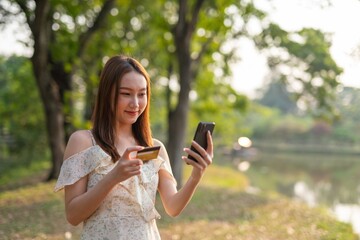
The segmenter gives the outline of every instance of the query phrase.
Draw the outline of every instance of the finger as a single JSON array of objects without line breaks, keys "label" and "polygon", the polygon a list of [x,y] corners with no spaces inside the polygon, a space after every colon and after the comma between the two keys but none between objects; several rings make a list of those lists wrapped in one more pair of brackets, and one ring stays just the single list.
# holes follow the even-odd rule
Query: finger
[{"label": "finger", "polygon": [[[197,163],[198,165],[202,167],[202,168],[207,167],[208,163],[204,160],[203,156],[192,150],[188,148],[184,148],[184,151],[189,155],[193,157],[196,161],[192,160],[187,157],[184,158],[189,159],[189,161]],[[205,150],[203,148],[203,150],[205,153],[206,154]],[[186,162],[188,163],[187,160]]]},{"label": "finger", "polygon": [[[191,155],[196,159],[199,161],[200,161],[197,156],[198,156],[205,162],[206,166],[211,164],[212,162],[213,153],[212,151],[213,147],[211,138],[211,134],[210,136],[208,135],[208,139],[210,137],[210,138],[208,142],[209,146],[208,144],[207,150],[206,150],[199,145],[199,144],[194,141],[193,141],[192,145],[200,154],[199,156],[199,154],[195,152],[191,152],[190,155]],[[194,155],[195,154],[197,155]]]},{"label": "finger", "polygon": [[211,155],[207,153],[205,157],[204,158],[205,162],[206,160],[207,165],[213,164],[212,163],[212,156]]},{"label": "finger", "polygon": [[141,166],[143,165],[143,161],[140,159],[133,159],[126,161],[126,165],[129,166]]},{"label": "finger", "polygon": [[209,130],[207,133],[207,147],[206,151],[210,156],[212,159],[213,155],[213,143],[212,136]]},{"label": "finger", "polygon": [[191,145],[202,155],[205,155],[206,154],[206,150],[200,145],[195,141],[193,140]]},{"label": "finger", "polygon": [[131,171],[135,168],[142,168],[140,167],[144,164],[143,163],[141,160],[135,159],[128,159],[126,160],[122,160],[117,162],[117,165],[120,167],[118,168],[123,170],[121,171],[127,172]]},{"label": "finger", "polygon": [[[208,151],[209,150],[205,150],[202,146],[197,143],[198,142],[193,141],[192,144],[192,145],[198,152],[201,156],[202,158],[206,160],[206,162],[210,162],[208,161],[211,160],[212,157],[211,156],[208,152]],[[209,147],[210,147],[211,150],[212,148],[212,142],[210,142],[211,146],[206,147],[208,148],[207,149],[209,149]],[[197,154],[196,152],[193,153]],[[212,155],[212,150],[211,152]]]},{"label": "finger", "polygon": [[126,171],[124,175],[127,175],[129,177],[137,175],[140,175],[141,173],[141,169],[133,169],[135,170],[130,170]]},{"label": "finger", "polygon": [[141,167],[139,166],[131,166],[127,168],[127,171],[130,173],[140,173],[141,171]]},{"label": "finger", "polygon": [[[141,166],[142,164],[138,165],[140,164],[130,164],[127,162],[129,162],[133,160],[128,160],[130,161],[126,161],[127,163],[123,168],[124,173],[130,176],[137,175],[141,174],[141,168],[142,170]],[[135,160],[137,161],[133,161],[137,163],[139,161]]]},{"label": "finger", "polygon": [[204,169],[204,166],[203,166],[197,162],[193,161],[195,160],[190,159],[185,156],[182,156],[182,159],[187,163],[185,164],[190,165],[199,169]]},{"label": "finger", "polygon": [[124,151],[123,156],[124,159],[130,159],[130,155],[132,152],[136,152],[143,149],[145,147],[141,146],[132,146],[134,147],[129,147]]}]

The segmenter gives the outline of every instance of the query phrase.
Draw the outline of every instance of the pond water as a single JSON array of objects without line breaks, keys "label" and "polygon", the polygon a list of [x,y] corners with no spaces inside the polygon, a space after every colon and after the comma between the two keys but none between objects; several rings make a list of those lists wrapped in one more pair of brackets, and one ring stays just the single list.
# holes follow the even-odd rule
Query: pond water
[{"label": "pond water", "polygon": [[301,153],[279,153],[259,151],[257,155],[250,159],[242,159],[238,158],[234,160],[240,170],[249,177],[252,187],[265,191],[276,191],[291,198],[307,203],[310,206],[327,206],[332,213],[336,216],[338,220],[351,223],[355,232],[360,234],[360,185],[359,181],[360,177],[360,160],[359,156],[353,155]]}]

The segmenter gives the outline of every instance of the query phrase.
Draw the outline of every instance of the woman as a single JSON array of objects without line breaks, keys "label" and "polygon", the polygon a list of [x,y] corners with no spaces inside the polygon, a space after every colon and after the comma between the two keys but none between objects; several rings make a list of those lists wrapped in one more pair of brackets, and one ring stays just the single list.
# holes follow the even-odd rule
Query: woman
[{"label": "woman", "polygon": [[[192,167],[192,173],[188,180],[178,192],[165,147],[160,141],[152,138],[149,120],[150,88],[150,78],[139,62],[132,58],[123,56],[114,56],[107,61],[101,74],[98,93],[93,114],[93,130],[78,130],[70,136],[64,155],[64,161],[58,181],[55,187],[56,192],[65,187],[65,205],[67,220],[73,225],[84,223],[82,235],[82,239],[107,239],[111,240],[126,239],[161,239],[155,221],[160,217],[154,206],[158,189],[165,211],[171,216],[178,216],[189,202],[207,166],[212,163],[213,147],[211,135],[207,134],[208,148],[204,149],[193,140],[192,146],[196,148],[200,155],[188,148],[184,148],[185,153],[194,157],[198,162],[193,161],[183,155],[182,159]],[[159,156],[155,159],[145,163],[136,157],[136,152],[148,146],[161,146]]]}]

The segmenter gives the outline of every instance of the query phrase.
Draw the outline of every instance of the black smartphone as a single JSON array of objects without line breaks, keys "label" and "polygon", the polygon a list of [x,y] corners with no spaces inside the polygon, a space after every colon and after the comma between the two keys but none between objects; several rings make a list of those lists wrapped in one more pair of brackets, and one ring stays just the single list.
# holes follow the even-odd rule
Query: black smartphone
[{"label": "black smartphone", "polygon": [[[207,137],[206,135],[209,130],[212,135],[215,125],[215,123],[213,122],[199,122],[196,130],[195,133],[193,140],[196,142],[205,149],[207,148]],[[191,155],[188,155],[188,158],[192,160],[197,162],[196,158],[195,160]],[[191,149],[199,154],[199,152],[192,146],[191,145]]]}]

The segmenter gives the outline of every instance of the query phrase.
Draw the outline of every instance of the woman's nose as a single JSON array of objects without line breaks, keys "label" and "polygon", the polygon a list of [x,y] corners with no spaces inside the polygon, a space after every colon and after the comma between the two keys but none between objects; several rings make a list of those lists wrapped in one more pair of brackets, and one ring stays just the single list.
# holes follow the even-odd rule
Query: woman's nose
[{"label": "woman's nose", "polygon": [[134,96],[132,99],[131,103],[131,107],[135,107],[134,108],[139,106],[139,100],[137,96]]}]

